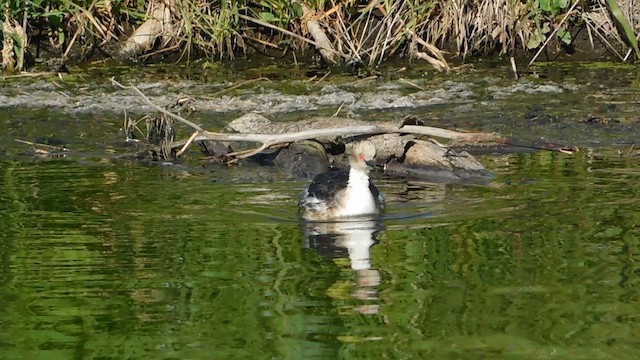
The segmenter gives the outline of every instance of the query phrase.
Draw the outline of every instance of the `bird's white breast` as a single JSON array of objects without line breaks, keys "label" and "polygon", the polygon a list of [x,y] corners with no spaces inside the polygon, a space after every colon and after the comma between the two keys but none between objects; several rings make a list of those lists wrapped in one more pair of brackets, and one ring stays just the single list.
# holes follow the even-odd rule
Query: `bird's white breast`
[{"label": "bird's white breast", "polygon": [[345,195],[343,199],[344,203],[340,207],[339,216],[344,217],[349,217],[370,214],[375,214],[377,210],[376,204],[372,194],[369,188],[369,178],[366,173],[352,168],[350,171],[348,183]]}]

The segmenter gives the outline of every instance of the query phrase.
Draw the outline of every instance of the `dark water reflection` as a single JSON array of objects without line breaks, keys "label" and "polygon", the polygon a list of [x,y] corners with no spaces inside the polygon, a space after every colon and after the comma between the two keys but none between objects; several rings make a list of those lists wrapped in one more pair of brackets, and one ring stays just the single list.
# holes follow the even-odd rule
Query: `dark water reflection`
[{"label": "dark water reflection", "polygon": [[296,203],[302,183],[286,182],[247,184],[216,183],[199,174],[157,166],[147,167],[99,161],[84,162],[62,159],[46,161],[7,161],[0,163],[0,351],[2,359],[105,359],[317,358],[560,359],[637,359],[640,355],[638,237],[640,170],[636,159],[606,153],[597,160],[584,152],[575,157],[546,153],[526,154],[484,159],[498,175],[488,187],[398,181],[382,183],[390,208],[386,221],[302,230],[296,219]]}]

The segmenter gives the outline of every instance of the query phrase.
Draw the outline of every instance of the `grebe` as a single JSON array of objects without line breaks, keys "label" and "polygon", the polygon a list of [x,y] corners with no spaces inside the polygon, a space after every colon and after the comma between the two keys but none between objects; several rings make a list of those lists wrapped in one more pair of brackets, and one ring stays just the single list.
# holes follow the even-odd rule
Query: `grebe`
[{"label": "grebe", "polygon": [[311,183],[304,191],[303,196],[299,204],[304,219],[314,221],[330,220],[379,214],[384,209],[384,197],[370,180],[368,174],[371,164],[376,152],[373,142],[369,141],[361,141],[348,147],[350,170],[337,170],[333,169],[317,175]]}]

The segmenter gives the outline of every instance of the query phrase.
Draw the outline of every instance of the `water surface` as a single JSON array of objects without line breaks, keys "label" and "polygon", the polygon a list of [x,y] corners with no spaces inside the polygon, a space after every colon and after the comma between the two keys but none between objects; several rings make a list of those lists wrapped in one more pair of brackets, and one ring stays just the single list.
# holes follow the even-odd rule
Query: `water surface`
[{"label": "water surface", "polygon": [[583,153],[577,156],[536,153],[487,158],[498,176],[490,186],[445,185],[396,180],[380,183],[389,200],[389,214],[383,223],[330,229],[338,238],[308,238],[296,220],[296,204],[302,182],[286,182],[231,185],[168,167],[102,162],[85,163],[63,159],[39,161],[3,161],[1,166],[0,303],[0,347],[5,359],[132,358],[329,358],[414,357],[512,359],[572,358],[576,359],[637,358],[638,354],[638,204],[640,168],[636,160],[610,155],[596,161]]},{"label": "water surface", "polygon": [[[582,147],[576,155],[541,152],[484,156],[479,159],[497,176],[485,185],[435,183],[422,180],[378,178],[378,185],[388,198],[388,212],[381,221],[301,226],[297,216],[297,200],[306,181],[290,180],[274,169],[204,167],[193,159],[176,164],[118,159],[128,149],[121,144],[121,114],[64,113],[49,109],[2,109],[0,142],[0,358],[5,359],[349,359],[390,358],[481,359],[640,359],[640,311],[639,222],[640,164],[633,142],[637,141],[637,87],[622,88],[601,79],[601,93],[591,81],[575,80],[577,92],[554,95],[522,92],[512,97],[479,96],[467,104],[438,105],[418,110],[430,113],[435,125],[497,131],[509,135],[569,142]],[[29,146],[12,141],[16,139],[62,144],[72,149],[69,157],[52,158],[35,156]],[[398,109],[374,114],[398,118],[417,109]]]}]

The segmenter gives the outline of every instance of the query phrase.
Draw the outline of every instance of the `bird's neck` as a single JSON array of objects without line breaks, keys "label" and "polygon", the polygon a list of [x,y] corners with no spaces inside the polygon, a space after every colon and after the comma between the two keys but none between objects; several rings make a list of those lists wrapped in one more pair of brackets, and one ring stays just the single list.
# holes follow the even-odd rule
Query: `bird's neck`
[{"label": "bird's neck", "polygon": [[350,169],[349,174],[348,186],[352,188],[361,188],[368,189],[369,185],[369,177],[366,171],[352,166]]}]

